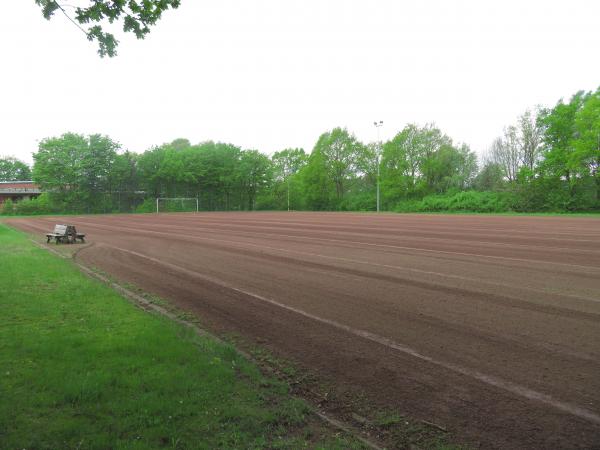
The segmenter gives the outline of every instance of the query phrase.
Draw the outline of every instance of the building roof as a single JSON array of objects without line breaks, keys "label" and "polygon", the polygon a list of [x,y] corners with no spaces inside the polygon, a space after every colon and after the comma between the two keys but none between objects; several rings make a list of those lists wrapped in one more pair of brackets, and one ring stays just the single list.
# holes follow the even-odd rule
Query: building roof
[{"label": "building roof", "polygon": [[0,182],[0,194],[40,194],[41,191],[38,185],[32,181],[11,181],[7,182]]},{"label": "building roof", "polygon": [[10,183],[13,184],[35,184],[35,182],[31,180],[27,180],[29,181],[0,181],[0,184]]}]

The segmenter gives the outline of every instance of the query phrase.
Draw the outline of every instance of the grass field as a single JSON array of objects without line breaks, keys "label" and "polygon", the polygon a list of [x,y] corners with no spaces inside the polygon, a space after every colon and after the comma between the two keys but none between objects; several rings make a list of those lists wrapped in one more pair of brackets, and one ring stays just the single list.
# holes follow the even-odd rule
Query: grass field
[{"label": "grass field", "polygon": [[229,347],[194,333],[163,318],[140,311],[109,288],[82,275],[74,265],[32,245],[24,235],[0,224],[0,399],[0,448],[38,449],[229,448],[361,448],[359,444],[323,426],[315,417],[304,402],[290,397],[285,383],[263,377],[257,368]]}]

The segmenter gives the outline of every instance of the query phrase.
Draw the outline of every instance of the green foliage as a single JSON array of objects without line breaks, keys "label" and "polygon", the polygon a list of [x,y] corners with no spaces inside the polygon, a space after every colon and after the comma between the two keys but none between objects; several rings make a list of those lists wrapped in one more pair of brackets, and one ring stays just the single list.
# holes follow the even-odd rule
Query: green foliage
[{"label": "green foliage", "polygon": [[559,178],[564,176],[567,182],[572,183],[573,179],[576,175],[572,172],[578,169],[572,162],[572,156],[575,149],[574,145],[575,132],[575,119],[578,111],[581,107],[583,103],[585,94],[579,91],[566,105],[562,100],[552,109],[543,111],[540,118],[541,123],[545,125],[545,142],[547,147],[541,167],[541,172],[546,176]]},{"label": "green foliage", "polygon": [[106,136],[96,135],[85,136],[71,133],[66,133],[59,137],[45,139],[40,143],[38,152],[34,154],[33,179],[39,184],[42,189],[51,193],[55,202],[65,204],[66,211],[97,212],[111,212],[110,201],[107,196],[113,192],[113,184],[120,184],[121,180],[117,179],[121,167],[115,167],[119,145]]},{"label": "green foliage", "polygon": [[324,170],[325,175],[329,184],[334,186],[335,190],[333,194],[336,204],[340,203],[349,188],[357,177],[366,147],[345,129],[335,127],[332,131],[324,133],[320,136],[312,152],[318,154],[322,162],[319,167]]},{"label": "green foliage", "polygon": [[264,189],[257,197],[256,204],[256,209],[261,210],[287,210],[289,205],[289,210],[298,210],[305,209],[304,185],[300,173],[296,174],[290,175],[284,180],[278,180],[275,178],[268,189]]},{"label": "green foliage", "polygon": [[476,156],[466,145],[454,146],[451,139],[431,124],[421,128],[411,123],[383,146],[381,177],[383,203],[385,207],[390,207],[402,200],[418,198],[431,193],[444,193],[451,189],[467,189],[471,184],[477,169]]},{"label": "green foliage", "polygon": [[269,187],[273,175],[271,162],[267,156],[255,150],[248,150],[242,152],[240,157],[239,164],[238,174],[240,186],[243,193],[241,205],[243,209],[254,210],[257,193]]},{"label": "green foliage", "polygon": [[[600,88],[594,93],[577,92],[567,104],[560,100],[554,108],[543,110],[539,120],[545,127],[544,141],[546,145],[544,156],[537,169],[538,177],[546,180],[546,184],[550,189],[544,191],[546,203],[559,205],[563,210],[581,210],[600,209]],[[540,188],[532,183],[532,188]]]},{"label": "green foliage", "polygon": [[137,206],[135,212],[138,213],[151,213],[156,212],[156,203],[155,199],[149,198],[145,199],[142,203]]},{"label": "green foliage", "polygon": [[414,200],[399,203],[393,210],[397,212],[469,212],[494,213],[511,211],[515,200],[513,195],[509,193],[466,191],[453,194],[425,196],[422,200]]},{"label": "green foliage", "polygon": [[352,195],[348,195],[340,205],[338,210],[345,211],[360,211],[364,212],[369,211],[376,211],[376,194],[371,190],[360,190],[362,191],[353,192]]},{"label": "green foliage", "polygon": [[[600,88],[594,92],[579,92],[566,103],[561,100],[554,107],[540,110],[535,117],[530,111],[520,116],[517,125],[507,126],[503,136],[495,140],[483,166],[478,169],[476,155],[464,144],[457,145],[436,126],[409,124],[380,148],[377,143],[363,144],[344,128],[336,128],[320,135],[310,156],[301,149],[288,148],[277,152],[270,158],[256,150],[245,150],[232,144],[208,141],[193,145],[186,138],[149,149],[141,154],[119,151],[119,146],[107,137],[99,135],[84,136],[68,133],[56,138],[44,139],[34,157],[33,177],[48,193],[47,212],[110,212],[155,211],[155,197],[198,198],[203,210],[305,209],[310,210],[375,210],[378,171],[382,210],[441,210],[504,211],[600,211]],[[34,201],[17,208],[24,213],[41,213],[44,203]]]},{"label": "green foliage", "polygon": [[70,17],[61,4],[54,0],[34,0],[41,7],[44,18],[50,20],[55,13],[60,11],[82,30],[90,41],[97,41],[99,47],[98,52],[101,57],[107,56],[111,57],[115,56],[118,43],[114,35],[103,30],[103,26],[107,23],[111,24],[122,20],[124,32],[133,32],[138,39],[142,39],[150,32],[150,28],[161,18],[163,12],[171,8],[179,8],[180,0],[90,0],[88,6],[76,6],[74,18]]},{"label": "green foliage", "polygon": [[309,159],[303,149],[295,148],[290,148],[275,152],[271,158],[272,166],[272,182],[269,190],[262,193],[257,200],[257,209],[270,210],[295,210],[302,208],[303,196],[301,189],[301,183],[298,174],[307,164]]},{"label": "green foliage", "polygon": [[2,209],[0,212],[4,215],[11,215],[15,214],[14,206],[14,202],[9,197],[2,205]]},{"label": "green foliage", "polygon": [[0,181],[27,181],[31,180],[31,171],[28,165],[21,161],[15,158],[11,157],[4,157],[0,159]]},{"label": "green foliage", "polygon": [[506,183],[504,170],[500,164],[493,162],[487,162],[481,169],[474,179],[473,182],[473,187],[479,191],[494,191],[503,189]]},{"label": "green foliage", "polygon": [[184,139],[179,139],[169,144],[165,144],[145,152],[137,159],[137,168],[140,181],[140,188],[153,198],[160,197],[198,197],[203,208],[211,210],[225,210],[254,209],[256,205],[256,198],[272,185],[273,167],[268,157],[255,150],[242,150],[235,145],[208,141],[194,146]]},{"label": "green foliage", "polygon": [[289,177],[299,172],[308,162],[308,157],[303,149],[295,148],[291,148],[290,149],[286,149],[274,153],[271,159],[274,167],[274,174],[277,181],[285,181]]},{"label": "green foliage", "polygon": [[332,198],[332,193],[335,188],[329,176],[325,159],[319,150],[315,149],[310,155],[308,164],[299,172],[299,178],[302,185],[302,189],[304,200],[304,206],[310,210],[323,210],[334,209],[335,204]]},{"label": "green foliage", "polygon": [[50,193],[43,193],[35,199],[28,199],[12,203],[8,206],[5,202],[5,207],[2,214],[11,215],[34,215],[54,213],[61,213],[65,211],[63,204],[53,202]]}]

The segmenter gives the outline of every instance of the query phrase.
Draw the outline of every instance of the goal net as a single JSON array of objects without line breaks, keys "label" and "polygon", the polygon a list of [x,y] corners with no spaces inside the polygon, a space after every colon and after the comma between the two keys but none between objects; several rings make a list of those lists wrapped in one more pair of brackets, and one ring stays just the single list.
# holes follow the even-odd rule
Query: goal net
[{"label": "goal net", "polygon": [[198,212],[199,208],[199,202],[197,198],[156,198],[156,212]]}]

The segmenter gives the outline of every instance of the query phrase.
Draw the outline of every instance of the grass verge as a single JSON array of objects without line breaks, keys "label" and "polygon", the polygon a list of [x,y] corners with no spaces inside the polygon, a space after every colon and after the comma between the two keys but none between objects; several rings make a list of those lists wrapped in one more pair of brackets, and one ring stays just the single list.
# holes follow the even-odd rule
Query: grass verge
[{"label": "grass verge", "polygon": [[139,310],[108,287],[81,274],[73,264],[34,246],[21,234],[0,223],[0,448],[125,449],[170,448],[176,449],[251,448],[361,448],[361,444],[326,427],[313,416],[305,402],[291,397],[287,383],[265,376],[231,347],[197,335],[190,330],[162,318]]}]

